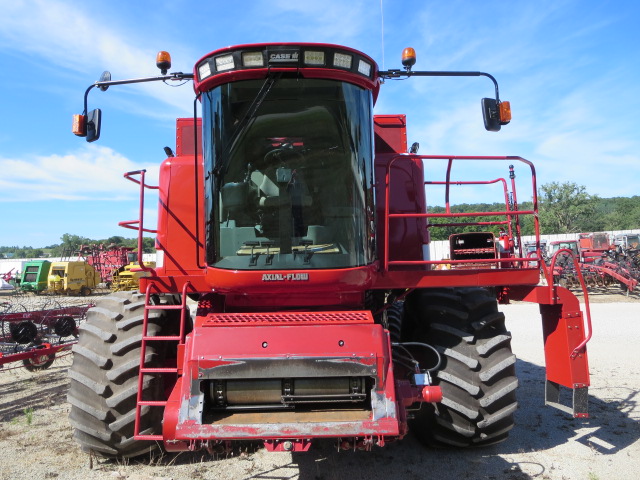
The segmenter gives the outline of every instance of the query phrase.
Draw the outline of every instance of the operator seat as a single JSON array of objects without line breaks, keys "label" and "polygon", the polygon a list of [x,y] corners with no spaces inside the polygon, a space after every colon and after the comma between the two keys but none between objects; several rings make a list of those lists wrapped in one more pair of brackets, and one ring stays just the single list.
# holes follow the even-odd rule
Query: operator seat
[{"label": "operator seat", "polygon": [[277,183],[276,168],[270,168],[263,172],[254,171],[251,176],[252,181],[259,186],[259,191],[258,208],[272,208],[281,206],[288,200],[286,196],[281,194],[281,189],[289,190],[292,206],[309,207],[312,203],[312,198],[305,183],[297,173],[298,178],[293,189],[290,183]]}]

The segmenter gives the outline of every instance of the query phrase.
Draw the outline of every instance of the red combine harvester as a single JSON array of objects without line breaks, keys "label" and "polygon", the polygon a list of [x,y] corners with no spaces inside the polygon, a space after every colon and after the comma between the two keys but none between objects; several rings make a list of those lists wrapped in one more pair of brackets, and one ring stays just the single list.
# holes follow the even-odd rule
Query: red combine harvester
[{"label": "red combine harvester", "polygon": [[[405,115],[373,115],[373,107],[383,81],[418,76],[485,76],[493,82],[496,97],[481,100],[486,130],[496,131],[510,120],[509,104],[499,100],[497,81],[485,72],[414,72],[415,52],[405,49],[402,70],[380,71],[371,57],[350,48],[326,44],[245,44],[217,50],[198,60],[193,74],[169,73],[170,57],[162,51],[156,60],[162,76],[113,82],[108,71],[86,91],[83,115],[74,116],[74,133],[94,142],[100,135],[101,110],[87,110],[87,96],[92,88],[151,81],[180,82],[192,79],[202,118],[177,120],[177,147],[162,164],[158,186],[147,185],[144,170],[124,174],[141,187],[140,219],[120,223],[126,227],[156,235],[157,264],[140,282],[141,293],[121,292],[102,299],[90,310],[74,351],[69,398],[74,436],[83,449],[111,457],[136,456],[162,443],[168,452],[205,448],[215,452],[229,450],[235,441],[262,440],[270,451],[306,451],[316,438],[335,438],[340,449],[369,449],[404,437],[410,428],[424,443],[443,446],[489,445],[506,439],[517,407],[515,361],[503,316],[496,301],[521,300],[540,303],[546,358],[546,403],[586,418],[589,379],[586,346],[590,334],[575,296],[562,287],[538,285],[542,260],[538,239],[537,256],[524,256],[519,234],[521,216],[532,216],[538,233],[535,173],[532,163],[519,157],[417,156],[417,144],[407,148]],[[501,211],[464,214],[450,212],[450,193],[453,185],[498,189],[506,207]],[[449,259],[432,261],[428,256],[429,230],[447,227],[476,228],[473,232],[453,235]],[[454,164],[466,170],[479,162],[502,166],[508,177],[484,181],[454,180]],[[514,163],[525,168],[534,209],[518,210]],[[158,189],[159,213],[157,230],[143,225],[144,191]],[[426,207],[426,189],[444,192],[446,213],[430,214]],[[560,401],[562,386],[573,391],[572,406]],[[432,165],[442,165],[441,181],[428,174]],[[198,303],[194,313],[189,311],[188,299]],[[502,230],[497,239],[490,229]]]}]

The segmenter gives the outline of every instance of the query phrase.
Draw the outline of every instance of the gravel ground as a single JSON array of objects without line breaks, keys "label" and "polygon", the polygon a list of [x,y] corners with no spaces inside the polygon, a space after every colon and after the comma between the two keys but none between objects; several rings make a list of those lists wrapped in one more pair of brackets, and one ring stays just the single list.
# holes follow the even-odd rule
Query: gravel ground
[{"label": "gravel ground", "polygon": [[602,480],[636,478],[640,467],[640,350],[637,345],[640,334],[640,300],[637,296],[591,295],[594,336],[588,348],[592,385],[590,389],[590,420],[578,420],[543,405],[544,374],[541,324],[537,305],[514,304],[501,307],[507,317],[507,325],[513,335],[513,349],[518,357],[517,368],[520,384],[518,395],[520,407],[516,415],[517,424],[507,442],[483,449],[459,450],[427,450],[409,436],[402,441],[370,452],[336,453],[330,441],[317,442],[306,454],[268,453],[261,448],[241,452],[229,457],[215,458],[205,453],[161,455],[123,462],[91,459],[74,444],[67,417],[69,410],[66,398],[69,357],[58,359],[52,368],[42,372],[30,373],[22,369],[0,371],[0,479],[118,480],[207,479],[327,480],[348,478],[354,480],[445,478],[507,480],[541,479],[564,480]]}]

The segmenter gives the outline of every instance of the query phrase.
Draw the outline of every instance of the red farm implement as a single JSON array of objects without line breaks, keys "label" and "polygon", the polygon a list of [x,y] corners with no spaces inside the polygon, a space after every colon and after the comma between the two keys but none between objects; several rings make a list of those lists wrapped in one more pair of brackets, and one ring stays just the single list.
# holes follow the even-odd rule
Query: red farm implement
[{"label": "red farm implement", "polygon": [[78,333],[78,326],[84,321],[87,311],[93,304],[66,306],[57,305],[53,302],[41,309],[36,309],[23,305],[18,301],[4,303],[0,316],[0,367],[17,362],[22,362],[17,368],[21,366],[31,371],[46,369],[52,365],[56,358],[70,351],[73,344],[77,343]]},{"label": "red farm implement", "polygon": [[[546,403],[586,418],[589,378],[586,344],[591,335],[589,312],[584,320],[577,298],[565,287],[539,285],[541,271],[549,277],[540,248],[535,168],[524,158],[417,155],[417,143],[408,149],[405,115],[373,115],[373,107],[383,83],[410,77],[486,77],[492,82],[496,97],[481,99],[485,129],[495,132],[511,121],[509,103],[500,101],[496,79],[483,72],[414,72],[415,52],[405,49],[402,70],[380,71],[374,61],[362,52],[336,45],[300,43],[242,45],[213,51],[196,62],[193,74],[167,73],[171,61],[165,51],[158,56],[159,77],[112,81],[109,72],[86,90],[83,114],[74,116],[74,133],[94,142],[100,135],[101,111],[86,108],[90,89],[130,83],[192,80],[202,115],[177,121],[176,151],[166,147],[157,185],[149,184],[144,169],[124,175],[140,186],[139,219],[120,224],[137,230],[139,246],[144,233],[156,235],[157,265],[138,265],[150,275],[140,279],[140,292],[119,292],[103,298],[88,313],[74,353],[68,397],[74,436],[83,449],[109,457],[134,457],[161,445],[168,451],[197,450],[226,451],[236,442],[261,440],[270,451],[306,451],[315,438],[333,438],[340,449],[369,449],[403,438],[410,430],[426,444],[448,447],[484,446],[505,440],[514,424],[517,381],[510,336],[497,303],[516,299],[540,304],[546,363]],[[451,203],[496,194],[501,207],[482,212],[453,213]],[[452,228],[449,259],[429,258],[431,231]],[[143,225],[144,199],[147,190],[158,192],[158,224],[154,229]],[[526,251],[519,236],[523,217],[529,217],[536,231],[536,245]],[[516,190],[533,199],[532,209],[520,210]],[[446,205],[443,214],[427,210],[428,202]],[[572,402],[561,402],[561,389],[572,391]]]},{"label": "red farm implement", "polygon": [[80,247],[79,254],[84,257],[89,265],[93,266],[100,276],[102,282],[108,289],[113,281],[114,273],[134,260],[138,256],[133,252],[134,248],[111,245],[107,246],[101,244],[97,245],[84,245]]},{"label": "red farm implement", "polygon": [[[634,291],[640,280],[640,270],[633,250],[630,251],[616,246],[610,242],[608,234],[604,233],[591,233],[589,234],[580,234],[579,241],[569,240],[552,242],[551,247],[554,254],[560,250],[566,252],[559,255],[554,268],[554,282],[569,288],[576,287],[580,288],[576,268],[578,268],[585,280],[587,287],[591,289],[608,289],[613,286],[619,287],[627,294]],[[566,251],[570,251],[574,257],[578,259],[577,265],[570,261]]]}]

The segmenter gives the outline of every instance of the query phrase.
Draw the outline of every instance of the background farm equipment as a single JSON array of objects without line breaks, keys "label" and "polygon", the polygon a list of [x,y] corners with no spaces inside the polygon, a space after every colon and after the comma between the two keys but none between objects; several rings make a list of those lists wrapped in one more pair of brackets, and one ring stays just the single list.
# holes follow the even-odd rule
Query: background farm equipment
[{"label": "background farm equipment", "polygon": [[16,291],[16,277],[14,271],[16,270],[14,268],[4,273],[0,273],[0,294],[11,293]]},{"label": "background farm equipment", "polygon": [[[634,291],[640,280],[640,266],[633,236],[629,243],[626,234],[624,239],[620,239],[618,244],[610,241],[609,236],[605,233],[599,233],[580,234],[579,240],[566,240],[551,243],[552,255],[562,249],[569,249],[577,260],[578,266],[587,286],[591,289],[607,289],[614,286],[619,287],[627,294]],[[555,264],[553,273],[556,283],[567,288],[580,288],[576,271],[576,267],[569,255],[561,252]],[[631,244],[631,248],[624,247]]]},{"label": "background farm equipment", "polygon": [[[113,273],[112,279],[111,290],[115,292],[122,291],[131,291],[139,289],[140,279],[151,275],[150,271],[140,269],[137,262],[131,262],[130,264],[122,266]],[[155,268],[155,262],[147,262],[147,267],[151,268]]]},{"label": "background farm equipment", "polygon": [[71,346],[77,342],[79,325],[85,320],[86,312],[94,304],[73,304],[67,300],[65,306],[58,300],[48,297],[40,297],[34,301],[33,297],[13,297],[0,305],[0,368],[7,364],[18,362],[28,370],[32,371],[45,369],[51,366],[56,358],[65,352],[70,352]]},{"label": "background farm equipment", "polygon": [[113,275],[124,267],[137,259],[137,254],[132,247],[124,247],[113,245],[106,246],[101,244],[97,245],[84,245],[80,247],[79,254],[85,258],[88,264],[94,268],[100,277],[100,282],[104,284],[109,289],[113,282]]},{"label": "background farm equipment", "polygon": [[20,282],[20,289],[24,292],[40,293],[48,289],[48,278],[51,267],[51,262],[47,260],[36,260],[25,263]]},{"label": "background farm equipment", "polygon": [[65,262],[56,262],[52,263],[48,278],[48,284],[47,293],[52,294],[78,295],[85,296],[89,295],[92,291],[100,282],[100,277],[97,271],[85,261],[67,261]]}]

